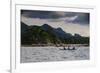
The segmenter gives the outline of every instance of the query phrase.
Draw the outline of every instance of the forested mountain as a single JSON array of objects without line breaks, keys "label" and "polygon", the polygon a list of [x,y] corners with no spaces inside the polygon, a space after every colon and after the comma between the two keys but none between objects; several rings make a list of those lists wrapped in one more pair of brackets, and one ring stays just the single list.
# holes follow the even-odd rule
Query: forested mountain
[{"label": "forested mountain", "polygon": [[33,26],[29,26],[26,24],[22,22],[21,23],[21,44],[24,45],[40,44],[89,44],[89,37],[83,37],[80,35],[76,33],[74,36],[70,33],[66,33],[63,29],[59,27],[60,28],[54,28],[47,24],[43,24],[42,26],[38,26],[34,25]]}]

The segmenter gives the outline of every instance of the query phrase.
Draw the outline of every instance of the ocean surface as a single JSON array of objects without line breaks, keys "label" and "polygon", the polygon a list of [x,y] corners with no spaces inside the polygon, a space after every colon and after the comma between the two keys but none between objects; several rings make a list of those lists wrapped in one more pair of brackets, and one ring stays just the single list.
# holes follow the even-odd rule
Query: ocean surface
[{"label": "ocean surface", "polygon": [[[66,61],[81,60],[89,60],[89,47],[75,47],[75,50],[63,50],[63,47],[21,47],[20,54],[20,58],[21,58],[20,62],[23,63],[39,62],[44,62],[59,61]],[[66,49],[68,48],[66,47],[65,47]]]}]

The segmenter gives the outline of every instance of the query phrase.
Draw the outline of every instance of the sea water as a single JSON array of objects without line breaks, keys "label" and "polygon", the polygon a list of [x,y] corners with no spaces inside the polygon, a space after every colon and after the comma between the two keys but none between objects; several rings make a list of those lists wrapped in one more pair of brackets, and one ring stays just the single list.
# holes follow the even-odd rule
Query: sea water
[{"label": "sea water", "polygon": [[[63,47],[53,47],[50,46],[46,47],[21,47],[20,54],[21,54],[20,57],[21,60],[19,61],[22,63],[39,62],[43,62],[58,61],[65,61],[80,60],[89,60],[89,47],[75,47],[75,50],[63,50]],[[68,48],[66,47],[65,47],[66,49]]]}]

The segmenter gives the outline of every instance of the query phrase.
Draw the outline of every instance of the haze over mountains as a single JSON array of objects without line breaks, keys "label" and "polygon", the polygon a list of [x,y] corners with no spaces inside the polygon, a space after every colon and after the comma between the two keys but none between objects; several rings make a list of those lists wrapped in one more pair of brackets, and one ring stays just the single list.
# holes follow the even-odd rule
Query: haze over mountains
[{"label": "haze over mountains", "polygon": [[73,35],[71,33],[65,32],[62,28],[58,27],[60,28],[54,28],[47,24],[43,24],[42,26],[32,25],[34,26],[29,26],[26,24],[22,22],[21,23],[21,44],[31,44],[29,45],[34,44],[51,44],[49,43],[56,44],[62,44],[60,43],[67,44],[89,44],[89,37],[84,37],[78,34],[77,33]]}]

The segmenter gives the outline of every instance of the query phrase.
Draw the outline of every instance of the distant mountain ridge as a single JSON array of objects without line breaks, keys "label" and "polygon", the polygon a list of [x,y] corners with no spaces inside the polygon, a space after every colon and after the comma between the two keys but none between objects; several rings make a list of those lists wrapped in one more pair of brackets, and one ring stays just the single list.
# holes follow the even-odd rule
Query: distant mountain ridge
[{"label": "distant mountain ridge", "polygon": [[38,26],[34,25],[33,26],[29,26],[26,24],[22,22],[21,23],[21,38],[22,44],[44,44],[42,43],[47,44],[53,43],[52,44],[67,43],[75,43],[76,41],[81,39],[81,41],[84,40],[82,41],[86,40],[85,41],[84,43],[89,41],[88,40],[87,38],[83,40],[83,38],[86,38],[84,37],[83,37],[80,35],[76,33],[74,36],[70,33],[66,33],[63,29],[59,27],[60,28],[54,28],[47,24],[43,24],[42,26]]},{"label": "distant mountain ridge", "polygon": [[21,33],[23,33],[28,30],[28,25],[24,24],[26,23],[21,22]]}]

